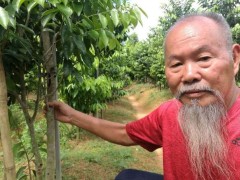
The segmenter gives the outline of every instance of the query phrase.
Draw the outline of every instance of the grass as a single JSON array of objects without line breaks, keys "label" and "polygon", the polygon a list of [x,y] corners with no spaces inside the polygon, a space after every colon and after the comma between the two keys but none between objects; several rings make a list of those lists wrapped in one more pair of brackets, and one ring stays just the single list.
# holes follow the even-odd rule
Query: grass
[{"label": "grass", "polygon": [[[105,179],[114,179],[117,173],[123,169],[129,167],[130,162],[136,161],[132,155],[133,153],[133,149],[115,145],[100,139],[97,139],[83,143],[82,143],[77,146],[72,150],[64,153],[63,158],[62,156],[62,161],[67,163],[63,163],[63,167],[64,171],[63,174],[68,174],[70,170],[70,175],[74,180],[73,175],[75,175],[76,179],[100,179],[104,180]],[[66,180],[71,178],[69,176],[65,176]],[[73,170],[79,169],[77,171],[71,172],[71,168]],[[76,168],[76,165],[81,167],[83,168]]]},{"label": "grass", "polygon": [[134,120],[135,118],[135,116],[134,116],[136,112],[132,105],[130,104],[128,99],[125,97],[124,97],[119,100],[117,100],[108,104],[107,109],[103,111],[103,118],[109,120],[116,122],[121,122],[123,123],[127,121],[125,120]]}]

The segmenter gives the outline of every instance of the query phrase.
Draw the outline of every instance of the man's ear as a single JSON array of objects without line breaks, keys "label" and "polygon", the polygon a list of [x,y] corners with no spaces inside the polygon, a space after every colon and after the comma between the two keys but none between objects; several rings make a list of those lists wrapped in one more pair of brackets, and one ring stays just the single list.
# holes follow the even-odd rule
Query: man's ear
[{"label": "man's ear", "polygon": [[234,64],[234,74],[236,75],[237,74],[239,70],[240,56],[240,45],[238,44],[234,44],[232,47],[233,58]]}]

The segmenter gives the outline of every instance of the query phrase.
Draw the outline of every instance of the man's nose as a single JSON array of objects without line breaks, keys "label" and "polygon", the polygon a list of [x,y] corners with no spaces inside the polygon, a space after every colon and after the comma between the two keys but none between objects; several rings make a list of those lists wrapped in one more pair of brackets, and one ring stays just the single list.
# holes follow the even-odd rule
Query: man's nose
[{"label": "man's nose", "polygon": [[187,84],[200,81],[201,80],[201,76],[199,70],[200,70],[198,66],[193,62],[188,62],[190,63],[186,63],[185,66],[182,78],[183,83],[187,83]]}]

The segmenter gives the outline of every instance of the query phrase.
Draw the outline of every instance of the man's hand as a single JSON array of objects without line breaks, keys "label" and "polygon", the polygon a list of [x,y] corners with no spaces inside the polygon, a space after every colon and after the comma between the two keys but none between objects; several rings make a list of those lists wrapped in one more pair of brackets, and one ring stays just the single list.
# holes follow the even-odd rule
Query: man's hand
[{"label": "man's hand", "polygon": [[53,108],[54,110],[54,114],[56,119],[62,122],[67,123],[71,123],[72,119],[72,115],[75,110],[73,108],[66,104],[62,102],[58,101],[54,101],[52,102],[48,102],[45,108],[45,112],[47,112],[49,108]]}]

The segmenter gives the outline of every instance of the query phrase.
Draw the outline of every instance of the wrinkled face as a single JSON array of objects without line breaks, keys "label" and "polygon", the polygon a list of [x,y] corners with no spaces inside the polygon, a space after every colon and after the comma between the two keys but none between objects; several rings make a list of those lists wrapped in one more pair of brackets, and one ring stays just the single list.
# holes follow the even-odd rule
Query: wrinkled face
[{"label": "wrinkled face", "polygon": [[180,97],[180,101],[186,104],[191,103],[191,100],[197,99],[200,105],[204,106],[216,101],[217,98],[210,89],[219,91],[227,107],[236,100],[233,100],[233,93],[236,93],[236,89],[234,77],[238,70],[238,62],[232,61],[232,53],[227,48],[218,26],[215,22],[210,19],[203,17],[195,17],[194,19],[182,22],[176,25],[169,33],[165,42],[165,57],[166,75],[169,86],[173,94],[177,94],[180,89],[184,87],[185,91]]}]

